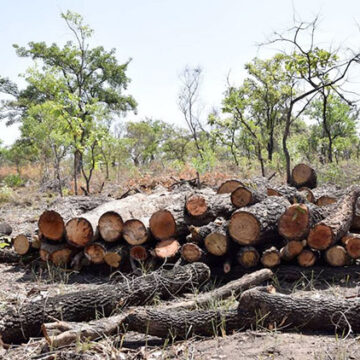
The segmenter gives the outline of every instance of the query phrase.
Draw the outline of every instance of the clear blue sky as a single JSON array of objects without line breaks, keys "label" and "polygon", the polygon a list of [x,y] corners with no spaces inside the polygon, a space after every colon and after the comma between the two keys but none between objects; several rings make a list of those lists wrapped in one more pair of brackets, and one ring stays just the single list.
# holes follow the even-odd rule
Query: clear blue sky
[{"label": "clear blue sky", "polygon": [[[259,50],[256,44],[263,41],[275,30],[283,30],[291,26],[294,9],[303,20],[311,20],[317,13],[321,15],[321,40],[325,42],[345,42],[360,49],[360,32],[355,24],[360,21],[360,1],[356,0],[253,0],[130,0],[2,0],[1,5],[0,36],[0,75],[19,82],[18,74],[23,73],[31,63],[27,60],[16,56],[12,44],[24,45],[31,41],[64,42],[70,39],[71,35],[60,15],[61,11],[72,10],[80,13],[95,31],[93,45],[102,45],[108,49],[115,47],[120,62],[132,58],[128,73],[132,81],[128,90],[139,102],[138,115],[128,114],[127,119],[140,119],[147,116],[182,125],[182,118],[177,106],[177,94],[179,87],[179,74],[186,64],[193,66],[200,65],[204,71],[201,93],[202,102],[207,110],[220,104],[226,81],[227,74],[231,71],[231,80],[236,83],[244,76],[243,65],[257,55],[264,56],[269,52]],[[16,128],[7,128],[0,123],[0,139],[7,144],[12,143],[18,134]]]}]

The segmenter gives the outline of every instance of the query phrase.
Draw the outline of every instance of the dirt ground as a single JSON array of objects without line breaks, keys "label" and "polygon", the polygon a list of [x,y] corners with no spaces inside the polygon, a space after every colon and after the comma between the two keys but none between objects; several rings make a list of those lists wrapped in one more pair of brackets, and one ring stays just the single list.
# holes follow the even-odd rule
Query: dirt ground
[{"label": "dirt ground", "polygon": [[[240,332],[210,339],[193,339],[186,341],[173,343],[171,339],[164,340],[129,332],[124,336],[110,337],[98,342],[81,343],[62,349],[54,350],[47,347],[43,339],[31,339],[29,343],[18,346],[13,346],[8,349],[0,348],[0,359],[8,360],[19,359],[63,360],[77,359],[81,360],[100,359],[118,360],[129,359],[145,359],[149,360],[166,359],[190,359],[219,360],[223,359],[290,360],[333,360],[360,359],[360,339],[354,334],[305,334],[293,332],[284,332],[277,330],[257,329],[257,331]],[[72,271],[60,271],[50,267],[29,265],[25,266],[0,264],[0,313],[8,306],[15,306],[23,302],[74,291],[96,287],[110,279],[108,274],[95,273],[79,274]],[[71,207],[70,216],[78,215],[90,208],[74,207],[70,200],[57,200],[45,194],[29,201],[25,192],[15,203],[0,206],[0,220],[6,220],[14,227],[14,234],[25,231],[32,232],[36,227],[36,221],[41,212],[49,205],[64,210]],[[347,293],[359,293],[360,282],[334,284],[322,283],[310,283],[305,281],[296,284],[296,293],[301,297],[302,293],[317,292],[330,292],[338,296],[343,296]],[[295,284],[275,284],[286,287],[294,292]],[[96,200],[100,203],[107,200],[103,198]]]}]

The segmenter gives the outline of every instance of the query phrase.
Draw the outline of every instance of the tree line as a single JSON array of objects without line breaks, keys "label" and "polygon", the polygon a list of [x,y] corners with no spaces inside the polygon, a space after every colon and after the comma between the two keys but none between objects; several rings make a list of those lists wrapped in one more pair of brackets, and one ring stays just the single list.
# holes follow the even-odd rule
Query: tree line
[{"label": "tree line", "polygon": [[283,33],[276,33],[263,45],[276,44],[280,50],[268,59],[255,58],[245,65],[245,79],[235,86],[228,80],[220,107],[203,116],[200,101],[202,68],[186,66],[180,76],[178,106],[184,120],[185,129],[158,119],[148,118],[135,122],[121,120],[127,113],[136,112],[137,101],[127,93],[130,80],[126,73],[131,59],[121,65],[118,61],[114,49],[107,51],[101,46],[91,48],[89,44],[93,31],[78,14],[69,11],[61,15],[74,38],[62,46],[31,41],[25,48],[14,44],[18,56],[33,59],[33,66],[23,75],[26,85],[22,90],[12,80],[0,77],[0,92],[6,95],[1,102],[0,117],[9,125],[19,123],[20,136],[11,147],[0,147],[0,161],[16,165],[18,171],[25,162],[39,162],[45,170],[51,168],[62,192],[63,162],[71,159],[75,193],[78,193],[78,177],[82,177],[86,184],[86,192],[90,193],[91,178],[100,164],[105,170],[105,176],[109,179],[111,169],[125,165],[143,166],[155,161],[161,162],[164,167],[191,162],[200,173],[219,161],[233,162],[237,166],[256,160],[264,177],[269,165],[283,166],[290,181],[291,158],[313,162],[315,158],[322,163],[338,162],[343,159],[360,158],[360,142],[357,133],[358,114],[357,95],[346,90],[347,81],[360,61],[360,54],[352,49],[342,51],[317,45],[316,39],[318,22],[317,18],[308,23],[296,22],[293,28]]}]

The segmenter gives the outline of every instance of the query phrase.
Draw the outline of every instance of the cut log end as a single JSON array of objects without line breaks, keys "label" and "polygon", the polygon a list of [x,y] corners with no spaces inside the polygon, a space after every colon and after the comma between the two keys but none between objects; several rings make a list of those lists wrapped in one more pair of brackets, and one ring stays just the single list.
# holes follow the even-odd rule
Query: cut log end
[{"label": "cut log end", "polygon": [[240,249],[237,254],[237,260],[240,265],[246,268],[251,268],[257,266],[260,258],[260,256],[257,250],[253,247],[249,246],[245,246]]},{"label": "cut log end", "polygon": [[347,252],[351,258],[356,259],[360,258],[360,235],[358,234],[349,234],[342,238],[342,242],[346,247]]},{"label": "cut log end", "polygon": [[221,256],[226,254],[228,250],[228,245],[229,243],[226,234],[225,234],[214,232],[206,236],[206,237],[204,241],[205,248],[209,251],[208,252],[216,256]]},{"label": "cut log end", "polygon": [[260,225],[258,221],[254,215],[244,212],[237,212],[232,215],[230,220],[229,227],[229,233],[233,240],[238,243],[242,245],[248,245],[256,243],[259,237],[260,233]]},{"label": "cut log end", "polygon": [[280,251],[281,260],[282,259],[286,261],[290,261],[300,254],[304,247],[304,242],[305,242],[306,245],[306,241],[298,241],[292,240],[293,241],[289,241]]},{"label": "cut log end", "polygon": [[317,180],[315,171],[309,166],[305,164],[299,164],[294,167],[294,168],[292,172],[292,181],[296,188],[305,187],[303,186],[307,187],[311,189],[317,186]]},{"label": "cut log end", "polygon": [[309,211],[306,205],[302,204],[294,204],[289,206],[282,216],[280,217],[278,226],[279,234],[287,239],[292,240],[299,240],[307,236],[309,229]]},{"label": "cut log end", "polygon": [[315,253],[312,251],[308,249],[305,249],[298,255],[297,260],[298,264],[303,267],[309,267],[314,265],[316,261],[317,257]]},{"label": "cut log end", "polygon": [[55,211],[51,210],[50,211],[46,211],[42,213],[39,219],[38,224],[39,230],[44,237],[51,240],[56,241],[61,241],[63,237],[65,227],[63,219],[60,214]]},{"label": "cut log end", "polygon": [[244,187],[239,186],[241,187],[236,188],[231,194],[231,201],[233,205],[237,208],[240,208],[246,206],[251,203],[252,203],[252,195],[251,191],[250,191]]},{"label": "cut log end", "polygon": [[268,268],[272,268],[280,264],[281,260],[280,253],[278,249],[274,247],[271,247],[263,252],[263,253],[260,260],[263,265]]},{"label": "cut log end", "polygon": [[325,250],[330,246],[333,241],[333,237],[332,233],[331,228],[323,224],[317,224],[312,230],[311,228],[307,241],[307,243],[309,247],[317,250]]},{"label": "cut log end", "polygon": [[205,215],[208,209],[208,206],[204,197],[196,194],[189,197],[186,202],[186,210],[189,215],[193,217],[200,217]]},{"label": "cut log end", "polygon": [[325,258],[328,264],[332,265],[333,266],[344,266],[347,264],[348,260],[348,256],[346,250],[341,246],[337,245],[329,248],[325,253]]},{"label": "cut log end", "polygon": [[148,252],[144,246],[136,245],[134,246],[132,246],[129,253],[130,257],[138,261],[144,261],[146,260],[148,256]]},{"label": "cut log end", "polygon": [[94,243],[86,246],[84,250],[85,255],[91,262],[92,263],[96,264],[100,264],[104,263],[104,257],[106,252],[104,247],[100,244]]},{"label": "cut log end", "polygon": [[329,196],[322,196],[316,200],[316,205],[321,206],[325,206],[333,204],[337,202],[337,199],[333,197]]},{"label": "cut log end", "polygon": [[240,181],[236,180],[228,180],[223,183],[222,183],[218,189],[217,193],[220,194],[231,193],[238,187],[242,185],[242,184]]},{"label": "cut log end", "polygon": [[312,203],[315,203],[315,198],[313,193],[310,188],[305,187],[301,187],[300,189],[299,187],[299,191],[305,194],[305,196],[307,200],[308,201]]},{"label": "cut log end", "polygon": [[167,258],[172,258],[178,254],[180,247],[180,245],[178,241],[174,239],[169,239],[167,240],[163,240],[157,243],[157,244],[154,250],[154,253],[156,257],[164,259]]},{"label": "cut log end", "polygon": [[122,255],[116,252],[107,252],[104,256],[104,262],[108,265],[113,268],[117,268],[120,266],[122,258]]},{"label": "cut log end", "polygon": [[201,248],[197,245],[193,243],[187,243],[183,245],[181,249],[181,255],[183,259],[191,263],[192,262],[196,262],[200,260],[202,256],[202,252]]},{"label": "cut log end", "polygon": [[54,251],[50,256],[50,260],[54,265],[59,266],[64,266],[68,264],[69,264],[70,261],[72,256],[72,250],[68,248],[66,248],[56,251]]},{"label": "cut log end", "polygon": [[160,210],[152,214],[149,223],[151,232],[157,240],[165,240],[170,238],[174,236],[176,232],[176,225],[175,220],[173,216],[170,211],[166,210]]},{"label": "cut log end", "polygon": [[92,241],[94,235],[93,231],[92,226],[89,221],[84,218],[72,218],[66,225],[66,229],[67,241],[72,245],[76,247],[84,247]]},{"label": "cut log end", "polygon": [[98,226],[99,232],[103,240],[109,242],[114,242],[120,239],[122,235],[123,227],[124,226],[122,218],[119,214],[113,211],[110,211],[103,214],[100,218],[98,222]]},{"label": "cut log end", "polygon": [[272,188],[267,188],[267,195],[270,196],[281,196],[281,194],[279,192]]},{"label": "cut log end", "polygon": [[21,234],[19,235],[17,235],[13,240],[13,246],[16,253],[20,255],[24,255],[27,254],[30,249],[31,245],[29,240],[25,235]]},{"label": "cut log end", "polygon": [[137,219],[129,219],[131,220],[127,220],[124,224],[123,231],[123,236],[126,242],[131,245],[140,245],[144,243],[148,240],[148,233],[146,228],[142,221],[141,221]]}]

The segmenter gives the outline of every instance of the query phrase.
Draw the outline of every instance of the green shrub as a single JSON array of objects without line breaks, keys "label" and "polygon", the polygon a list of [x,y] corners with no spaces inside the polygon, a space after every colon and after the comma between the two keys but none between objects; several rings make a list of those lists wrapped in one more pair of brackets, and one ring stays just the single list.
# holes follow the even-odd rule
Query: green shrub
[{"label": "green shrub", "polygon": [[24,181],[18,174],[10,174],[12,175],[7,175],[3,180],[6,185],[10,187],[18,187],[22,185],[23,185]]},{"label": "green shrub", "polygon": [[8,201],[12,200],[13,192],[11,188],[9,186],[5,185],[1,187],[0,188],[0,203],[10,202]]}]

